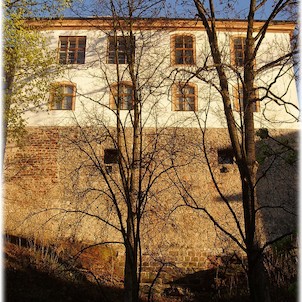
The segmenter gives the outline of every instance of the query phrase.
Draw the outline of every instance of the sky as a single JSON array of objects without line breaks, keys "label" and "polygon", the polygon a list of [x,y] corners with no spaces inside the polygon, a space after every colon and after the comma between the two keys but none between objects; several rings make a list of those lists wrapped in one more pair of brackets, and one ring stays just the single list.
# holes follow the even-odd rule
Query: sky
[{"label": "sky", "polygon": [[[149,16],[173,17],[178,18],[194,18],[196,14],[196,9],[193,0],[163,0],[164,5],[162,5],[160,14],[158,13],[159,5],[153,6],[152,13],[150,8],[149,10]],[[82,17],[105,16],[110,16],[110,10],[106,11],[106,4],[107,0],[73,0],[73,8],[65,10],[64,15],[66,17]],[[248,11],[249,1],[245,0],[214,0],[216,13],[217,18],[246,19]],[[272,7],[274,0],[268,0],[266,4],[256,15],[256,19],[262,20],[267,18],[272,9]],[[144,3],[152,4],[153,3],[160,3],[156,0],[146,0]],[[114,1],[122,3],[124,0],[116,0]],[[284,19],[284,15],[276,19]],[[118,9],[122,7],[122,5],[117,5]],[[143,17],[147,17],[146,13]]]}]

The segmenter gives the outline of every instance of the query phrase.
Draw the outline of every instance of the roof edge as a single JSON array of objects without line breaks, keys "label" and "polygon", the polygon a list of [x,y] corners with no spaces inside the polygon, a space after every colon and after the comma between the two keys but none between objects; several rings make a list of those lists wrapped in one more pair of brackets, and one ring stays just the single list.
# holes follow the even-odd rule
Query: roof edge
[{"label": "roof edge", "polygon": [[[88,17],[82,18],[76,17],[52,18],[26,19],[24,20],[27,26],[37,29],[45,30],[50,29],[111,29],[115,27],[121,27],[125,28],[129,23],[130,19],[124,18],[114,18],[106,16],[104,17]],[[195,30],[199,29],[204,30],[202,22],[197,19],[173,18],[131,18],[133,29],[159,29],[166,30],[170,29],[187,30],[191,29]],[[240,19],[216,19],[216,26],[218,31],[241,31],[247,29],[247,21]],[[285,20],[275,20],[270,22],[268,29],[268,31],[287,32],[292,32],[296,26],[296,22]],[[255,31],[259,30],[265,24],[266,20],[254,20],[255,27]],[[116,22],[119,22],[118,26],[116,26]]]}]

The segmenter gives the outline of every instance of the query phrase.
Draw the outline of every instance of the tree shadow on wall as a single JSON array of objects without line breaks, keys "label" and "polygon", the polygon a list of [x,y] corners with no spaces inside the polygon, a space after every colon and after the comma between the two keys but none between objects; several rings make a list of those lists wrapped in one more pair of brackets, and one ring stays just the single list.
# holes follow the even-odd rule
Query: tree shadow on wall
[{"label": "tree shadow on wall", "polygon": [[258,182],[257,189],[258,211],[263,221],[263,229],[267,241],[273,240],[285,234],[289,234],[297,230],[297,219],[298,183],[298,132],[292,132],[285,134],[271,134],[265,129],[260,129],[257,133],[260,138],[256,145],[257,149],[257,160],[259,164],[257,175]]},{"label": "tree shadow on wall", "polygon": [[[227,256],[217,257],[217,261],[216,265],[209,269],[197,271],[180,277],[169,283],[170,287],[165,290],[165,294],[168,296],[178,296],[188,300],[183,301],[215,301],[219,302],[228,301],[236,301],[244,302],[249,300],[247,285],[247,279],[240,260],[232,255],[225,255]],[[217,264],[221,262],[221,266]]]},{"label": "tree shadow on wall", "polygon": [[[196,302],[205,301],[228,302],[250,302],[248,286],[248,281],[246,273],[243,267],[246,267],[246,259],[233,254],[231,255],[223,255],[215,257],[211,257],[212,261],[212,268],[198,271],[181,276],[168,283],[171,286],[165,290],[165,295],[178,297],[183,301],[189,301]],[[297,271],[295,267],[296,262],[294,249],[286,250],[280,246],[278,250],[271,250],[264,255],[266,262],[270,280],[270,291],[273,302],[295,302],[297,299]]]},{"label": "tree shadow on wall", "polygon": [[[285,234],[289,234],[297,230],[297,216],[298,184],[298,159],[297,132],[293,131],[285,134],[271,133],[266,129],[259,129],[257,132],[256,151],[256,158],[258,163],[256,192],[257,198],[256,215],[262,220],[262,232],[266,241],[271,241]],[[225,197],[230,203],[241,203],[242,198],[240,191],[225,195]],[[224,202],[218,195],[214,201],[220,202]],[[229,173],[228,168],[222,173]],[[228,165],[222,165],[223,168]]]}]

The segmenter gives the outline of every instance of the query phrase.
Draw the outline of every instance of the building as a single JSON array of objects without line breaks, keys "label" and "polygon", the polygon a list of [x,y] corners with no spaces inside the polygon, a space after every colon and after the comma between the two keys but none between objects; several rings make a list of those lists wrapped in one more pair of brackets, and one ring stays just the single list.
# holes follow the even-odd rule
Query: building
[{"label": "building", "polygon": [[[38,112],[26,112],[28,134],[20,147],[12,143],[7,146],[7,172],[5,215],[6,219],[5,229],[9,234],[32,237],[51,242],[55,241],[62,246],[71,240],[81,245],[108,242],[112,256],[110,261],[118,274],[123,258],[123,246],[117,245],[121,240],[119,223],[124,223],[123,212],[124,187],[132,168],[139,168],[141,181],[137,201],[145,204],[141,231],[142,239],[143,281],[152,282],[157,266],[162,263],[189,272],[210,268],[214,257],[240,252],[237,245],[207,217],[208,213],[241,242],[242,218],[240,181],[232,153],[220,94],[215,88],[217,81],[205,30],[197,20],[161,19],[138,19],[131,23],[110,18],[75,19],[28,21],[29,26],[37,27],[46,36],[50,47],[57,51],[58,61],[66,68],[62,76],[55,81],[49,93],[49,103],[41,105]],[[293,69],[290,63],[282,61],[269,69],[264,68],[268,63],[276,61],[288,52],[294,24],[289,22],[273,22],[267,32],[256,57],[257,74],[254,113],[255,129],[266,128],[275,140],[271,142],[258,140],[260,165],[259,170],[258,199],[262,206],[277,209],[260,215],[264,238],[273,238],[293,228],[295,223],[294,213],[296,190],[294,166],[286,163],[277,153],[283,151],[289,156],[276,141],[285,141],[294,149],[297,130],[298,102]],[[217,20],[221,49],[227,69],[233,110],[240,130],[243,107],[242,85],[238,77],[243,72],[245,20]],[[162,275],[162,283],[182,274],[170,267]],[[134,143],[139,143],[139,161],[131,161]],[[139,113],[139,133],[134,135],[135,113]],[[217,186],[229,202],[224,203],[213,182],[213,174]],[[123,158],[124,173],[120,173],[118,158]],[[139,106],[135,106],[133,99],[139,100]],[[256,26],[262,27],[263,22],[257,21]]]}]

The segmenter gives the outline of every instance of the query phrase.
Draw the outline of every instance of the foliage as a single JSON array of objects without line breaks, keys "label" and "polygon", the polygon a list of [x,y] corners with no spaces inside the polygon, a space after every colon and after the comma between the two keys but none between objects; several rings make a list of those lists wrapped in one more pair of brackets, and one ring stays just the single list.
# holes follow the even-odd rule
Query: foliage
[{"label": "foliage", "polygon": [[50,83],[60,74],[60,68],[56,61],[56,52],[48,48],[48,41],[40,35],[37,29],[28,28],[25,24],[25,18],[30,17],[34,14],[44,9],[50,12],[49,8],[35,2],[17,1],[12,2],[5,0],[4,18],[4,84],[5,90],[4,123],[5,139],[8,131],[15,138],[19,138],[24,132],[26,121],[23,114],[28,111],[33,111],[47,103],[47,94],[50,87]]},{"label": "foliage", "polygon": [[256,135],[260,137],[262,139],[268,138],[268,129],[266,128],[260,128],[262,129],[258,129],[256,132]]},{"label": "foliage", "polygon": [[257,160],[259,164],[263,164],[267,158],[271,158],[275,159],[277,158],[281,159],[286,163],[292,166],[297,162],[298,156],[298,152],[291,146],[295,145],[295,140],[287,138],[282,138],[277,139],[270,135],[268,129],[264,128],[256,130],[256,134],[260,139],[260,141],[257,152]]}]

